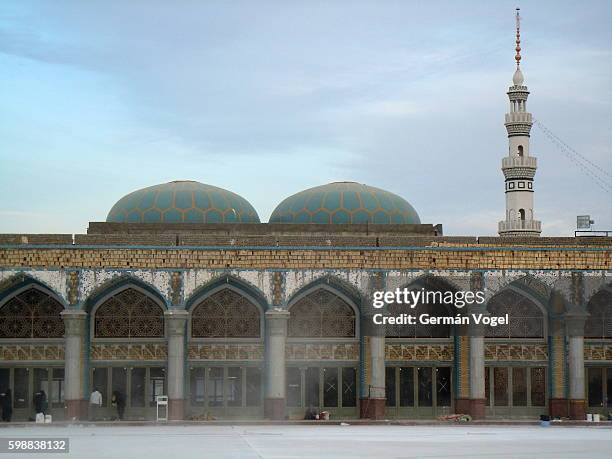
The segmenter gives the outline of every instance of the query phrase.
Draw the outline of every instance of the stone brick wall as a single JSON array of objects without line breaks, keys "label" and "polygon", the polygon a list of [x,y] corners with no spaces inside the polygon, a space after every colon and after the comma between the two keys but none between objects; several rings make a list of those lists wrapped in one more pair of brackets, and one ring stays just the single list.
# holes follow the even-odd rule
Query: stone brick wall
[{"label": "stone brick wall", "polygon": [[571,248],[559,246],[542,248],[488,247],[467,244],[463,247],[444,246],[421,248],[392,249],[376,248],[351,249],[335,248],[292,249],[288,248],[230,248],[208,249],[178,248],[86,247],[72,246],[44,247],[10,246],[0,247],[0,267],[4,267],[109,268],[146,268],[166,269],[179,268],[246,269],[469,269],[596,270],[612,270],[611,256],[612,246],[603,248]]},{"label": "stone brick wall", "polygon": [[73,244],[73,238],[71,234],[0,234],[0,245],[15,244]]}]

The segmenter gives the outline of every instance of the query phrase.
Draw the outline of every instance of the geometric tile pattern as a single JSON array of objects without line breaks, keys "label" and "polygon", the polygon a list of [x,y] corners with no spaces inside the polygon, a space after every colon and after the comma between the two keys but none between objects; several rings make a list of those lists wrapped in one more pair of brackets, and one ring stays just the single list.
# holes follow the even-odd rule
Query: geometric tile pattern
[{"label": "geometric tile pattern", "polygon": [[355,337],[356,320],[355,313],[351,306],[338,296],[324,289],[319,289],[302,298],[291,306],[288,324],[288,337],[324,338],[339,337]]},{"label": "geometric tile pattern", "polygon": [[590,361],[612,361],[612,343],[608,344],[596,344],[598,345],[590,344],[585,344],[584,349],[584,359]]},{"label": "geometric tile pattern", "polygon": [[350,360],[355,361],[359,360],[359,344],[355,343],[333,344],[287,344],[286,349],[285,356],[287,360],[338,360],[345,361]]},{"label": "geometric tile pattern", "polygon": [[302,191],[283,200],[276,208],[269,219],[270,223],[286,223],[361,224],[367,223],[382,224],[420,224],[419,216],[413,207],[404,199],[397,195],[381,189],[353,182],[335,182]]},{"label": "geometric tile pattern", "polygon": [[588,304],[587,309],[589,316],[587,319],[585,326],[585,337],[592,338],[612,338],[612,293],[606,290],[603,290],[592,297]]},{"label": "geometric tile pattern", "polygon": [[44,292],[32,287],[13,297],[0,308],[0,338],[61,338],[64,334],[64,324],[60,314],[64,307],[56,300]]},{"label": "geometric tile pattern", "polygon": [[263,360],[264,349],[262,344],[192,344],[188,346],[188,360]]},{"label": "geometric tile pattern", "polygon": [[167,345],[159,343],[148,343],[144,344],[95,344],[91,346],[91,360],[135,360],[154,361],[167,360]]},{"label": "geometric tile pattern", "polygon": [[395,343],[391,344],[387,343],[385,346],[385,359],[395,361],[452,361],[454,358],[454,349],[452,344],[437,344],[421,345],[401,343]]},{"label": "geometric tile pattern", "polygon": [[233,192],[209,185],[193,181],[176,181],[149,187],[135,191],[121,198],[112,208],[107,217],[106,222],[161,223],[260,223],[259,218],[255,210],[248,201]]},{"label": "geometric tile pattern", "polygon": [[139,338],[164,337],[164,317],[162,308],[148,296],[132,288],[128,288],[109,298],[96,310],[94,319],[95,325],[95,337],[102,338]]},{"label": "geometric tile pattern", "polygon": [[260,338],[260,310],[245,297],[227,288],[217,292],[206,298],[193,309],[191,322],[192,326],[192,337],[197,338]]},{"label": "geometric tile pattern", "polygon": [[485,360],[492,361],[548,361],[548,346],[545,344],[533,344],[529,345],[521,344],[485,344]]},{"label": "geometric tile pattern", "polygon": [[509,323],[488,328],[486,335],[488,337],[513,338],[544,338],[544,317],[542,312],[535,303],[528,298],[512,290],[504,290],[492,298],[489,302],[487,308],[490,313],[495,316],[509,315]]},{"label": "geometric tile pattern", "polygon": [[64,344],[30,345],[18,345],[2,344],[0,347],[0,361],[36,361],[59,360],[64,360]]}]

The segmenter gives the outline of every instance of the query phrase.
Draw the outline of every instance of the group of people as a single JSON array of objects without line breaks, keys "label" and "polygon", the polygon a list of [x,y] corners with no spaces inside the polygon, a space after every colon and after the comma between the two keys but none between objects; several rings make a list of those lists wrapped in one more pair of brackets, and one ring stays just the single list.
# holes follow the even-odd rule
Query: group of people
[{"label": "group of people", "polygon": [[[13,411],[13,398],[11,389],[8,388],[0,394],[0,408],[2,412],[1,416],[2,422],[11,422]],[[33,399],[35,414],[42,413],[43,415],[47,414],[48,407],[47,396],[44,390],[40,390],[34,394]]]},{"label": "group of people", "polygon": [[[12,417],[13,409],[13,399],[11,389],[7,388],[6,390],[0,393],[0,402],[1,418],[3,422],[10,422]],[[102,395],[95,387],[90,397],[90,406],[89,419],[94,422],[100,418],[99,412],[103,403]],[[44,390],[40,390],[34,394],[33,401],[35,414],[41,413],[46,416],[48,410],[48,403],[47,396]],[[125,409],[125,397],[120,391],[116,390],[112,392],[111,406],[115,408],[117,412],[117,419],[123,420]]]},{"label": "group of people", "polygon": [[[94,389],[90,396],[90,403],[89,420],[94,421],[99,420],[100,417],[99,412],[103,404],[102,394],[94,386]],[[116,390],[112,392],[111,402],[111,406],[117,410],[117,420],[123,420],[125,409],[125,397],[120,391]]]}]

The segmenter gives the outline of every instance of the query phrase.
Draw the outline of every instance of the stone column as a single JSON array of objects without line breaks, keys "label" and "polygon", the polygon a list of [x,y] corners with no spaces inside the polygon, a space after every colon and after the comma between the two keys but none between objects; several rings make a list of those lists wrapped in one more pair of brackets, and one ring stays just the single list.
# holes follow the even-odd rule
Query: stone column
[{"label": "stone column", "polygon": [[459,332],[454,341],[454,355],[456,370],[456,377],[455,410],[455,414],[465,414],[471,412],[470,395],[470,338],[467,334],[467,327],[459,326],[456,328]]},{"label": "stone column", "polygon": [[168,420],[183,420],[185,412],[184,374],[185,370],[185,340],[186,324],[189,314],[187,311],[180,309],[169,309],[165,314],[165,320],[168,334],[167,367],[168,391]]},{"label": "stone column", "polygon": [[362,327],[364,338],[362,362],[364,366],[364,377],[365,387],[362,388],[362,396],[360,402],[360,417],[367,419],[382,419],[385,415],[386,400],[385,387],[385,327],[382,325],[375,325],[372,320],[372,315],[369,314],[363,317]]},{"label": "stone column", "polygon": [[[470,393],[470,414],[473,419],[483,419],[485,416],[486,398],[485,391],[485,340],[486,328],[483,324],[478,325],[471,323],[469,331],[469,364],[470,368],[469,372],[470,386],[469,395]],[[470,313],[481,314],[488,316],[489,314],[484,305],[477,305],[470,309]]]},{"label": "stone column", "polygon": [[[566,367],[567,367],[565,347],[566,336],[565,335],[565,323],[560,315],[552,313],[549,320],[548,335],[549,366],[550,370],[550,386],[551,392],[549,398],[549,413],[552,418],[564,418],[569,417],[566,381],[567,377]],[[552,301],[559,301],[556,297]],[[558,309],[553,307],[553,311]]]},{"label": "stone column", "polygon": [[65,416],[69,420],[87,420],[88,416],[88,394],[86,393],[85,382],[87,378],[88,365],[87,350],[85,339],[87,335],[87,313],[80,310],[66,309],[61,314],[64,321],[65,329],[65,385],[64,394],[67,411]]},{"label": "stone column", "polygon": [[287,310],[276,309],[265,312],[266,326],[267,351],[267,378],[266,393],[264,401],[264,415],[267,419],[278,420],[283,420],[285,417],[286,393],[286,372],[285,351],[287,332],[287,324],[290,314]]},{"label": "stone column", "polygon": [[566,323],[568,339],[569,382],[569,414],[571,419],[584,420],[586,416],[585,387],[584,348],[584,327],[586,319],[586,314],[578,312],[566,314]]}]

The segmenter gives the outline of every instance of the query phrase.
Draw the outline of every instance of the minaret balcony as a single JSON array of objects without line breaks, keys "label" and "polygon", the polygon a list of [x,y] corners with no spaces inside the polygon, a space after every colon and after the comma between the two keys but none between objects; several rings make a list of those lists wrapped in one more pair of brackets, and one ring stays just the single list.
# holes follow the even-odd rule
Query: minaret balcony
[{"label": "minaret balcony", "polygon": [[520,168],[537,169],[537,158],[529,156],[510,156],[502,158],[502,170],[506,169],[515,168]]},{"label": "minaret balcony", "polygon": [[528,137],[530,134],[531,126],[532,126],[531,122],[506,122],[505,124],[507,131],[509,137],[518,136],[523,136]]},{"label": "minaret balcony", "polygon": [[529,235],[529,233],[537,233],[538,236],[541,231],[541,221],[535,220],[518,220],[514,220],[500,221],[498,227],[500,235],[515,235],[506,233],[517,233],[516,235],[522,234],[523,235]]},{"label": "minaret balcony", "polygon": [[505,114],[505,124],[507,125],[513,123],[526,123],[530,125],[532,124],[532,114],[528,112],[520,111],[508,113]]}]

